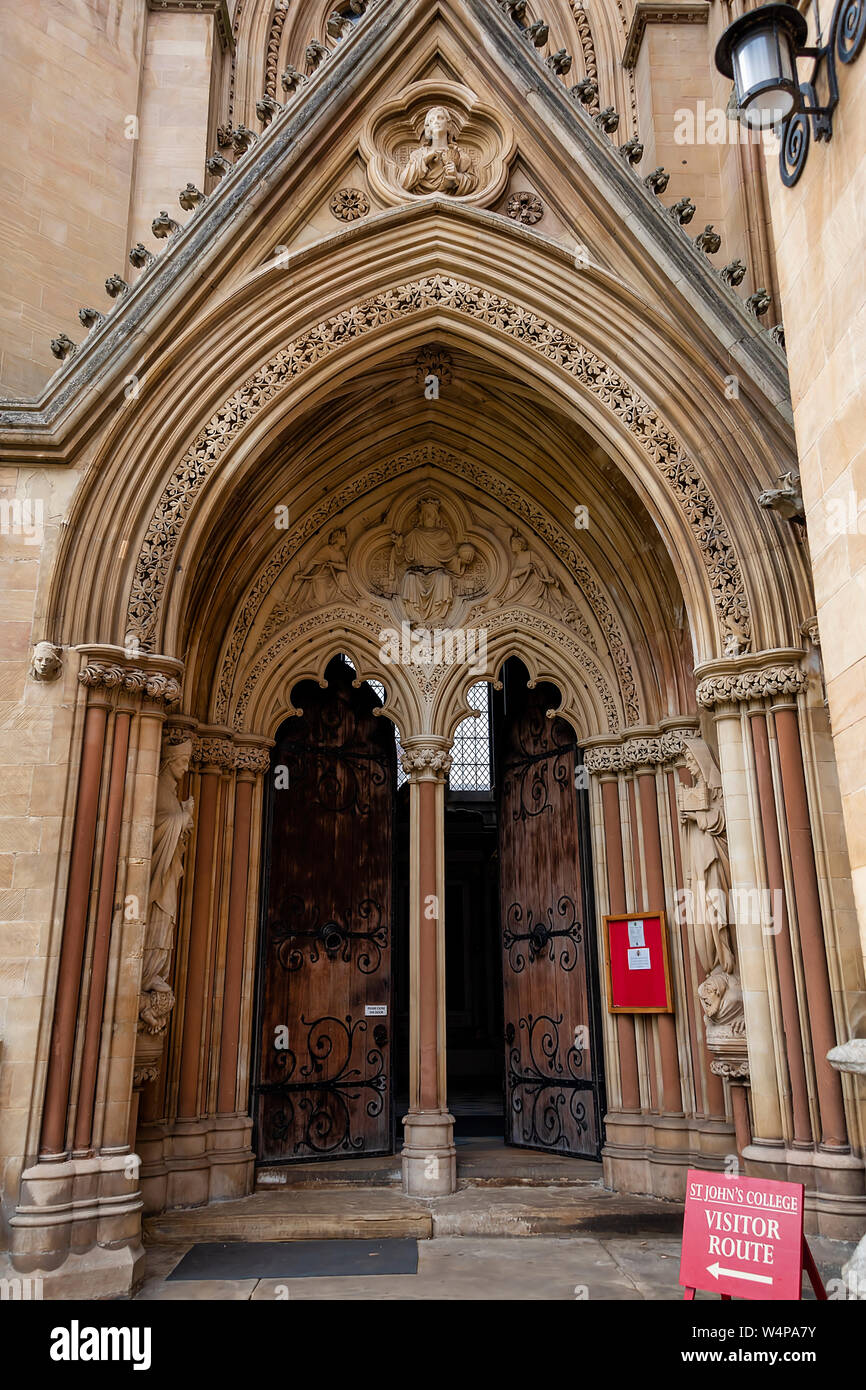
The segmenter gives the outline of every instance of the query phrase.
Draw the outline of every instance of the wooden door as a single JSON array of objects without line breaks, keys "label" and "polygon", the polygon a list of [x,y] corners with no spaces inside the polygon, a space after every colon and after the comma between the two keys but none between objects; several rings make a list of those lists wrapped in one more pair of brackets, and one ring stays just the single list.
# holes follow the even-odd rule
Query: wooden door
[{"label": "wooden door", "polygon": [[271,769],[269,859],[259,998],[259,1058],[255,1102],[258,1155],[262,1161],[304,1160],[390,1152],[393,1146],[391,1106],[391,1029],[392,849],[396,764],[394,731],[389,720],[372,715],[380,700],[368,685],[352,690],[353,670],[340,658],[328,665],[326,690],[309,681],[296,688],[293,699],[304,715],[286,722],[278,736]]},{"label": "wooden door", "polygon": [[547,719],[546,710],[560,702],[557,692],[550,686],[528,690],[513,681],[500,746],[500,894],[504,981],[506,1140],[510,1144],[596,1158],[599,1152],[599,1104],[593,1065],[595,1030],[590,986],[591,930],[582,881],[576,782],[576,746],[573,732],[564,721]]}]

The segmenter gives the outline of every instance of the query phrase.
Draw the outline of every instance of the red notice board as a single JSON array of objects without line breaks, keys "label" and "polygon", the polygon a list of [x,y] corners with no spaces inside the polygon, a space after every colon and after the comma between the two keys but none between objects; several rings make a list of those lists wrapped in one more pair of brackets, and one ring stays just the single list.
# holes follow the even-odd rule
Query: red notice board
[{"label": "red notice board", "polygon": [[[804,1258],[808,1271],[811,1260],[803,1241],[803,1184],[732,1176],[698,1170],[688,1170],[680,1273],[679,1282],[688,1289],[712,1290],[730,1298],[800,1300]],[[820,1292],[818,1298],[827,1298],[822,1287]]]},{"label": "red notice board", "polygon": [[664,910],[645,914],[608,915],[604,919],[604,939],[608,1000],[609,1012],[656,1013],[673,1012],[666,925]]}]

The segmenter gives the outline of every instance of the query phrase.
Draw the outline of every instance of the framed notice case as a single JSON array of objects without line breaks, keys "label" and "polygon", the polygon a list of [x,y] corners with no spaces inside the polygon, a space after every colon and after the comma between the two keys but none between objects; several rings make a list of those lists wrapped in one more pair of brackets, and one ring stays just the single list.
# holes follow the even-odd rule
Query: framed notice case
[{"label": "framed notice case", "polygon": [[650,1013],[672,1013],[673,1007],[665,914],[663,910],[641,914],[607,915],[604,919],[604,943],[608,1006],[609,1012]]}]

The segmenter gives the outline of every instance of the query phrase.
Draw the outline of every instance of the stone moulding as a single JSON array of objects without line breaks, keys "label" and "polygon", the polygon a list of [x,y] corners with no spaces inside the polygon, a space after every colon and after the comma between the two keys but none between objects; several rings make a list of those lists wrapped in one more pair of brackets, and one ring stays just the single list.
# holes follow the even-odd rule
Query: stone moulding
[{"label": "stone moulding", "polygon": [[147,9],[158,12],[166,11],[184,14],[197,13],[210,13],[214,15],[215,27],[222,49],[234,53],[235,45],[235,38],[229,14],[228,0],[147,0]]},{"label": "stone moulding", "polygon": [[267,402],[285,390],[293,380],[342,346],[384,326],[429,309],[450,310],[519,341],[522,346],[558,366],[612,412],[640,446],[667,483],[689,523],[703,561],[721,632],[736,631],[745,647],[751,639],[751,615],[739,562],[725,525],[698,470],[653,407],[608,362],[563,329],[502,296],[449,276],[435,275],[390,289],[344,310],[293,340],[245,381],[209,420],[176,466],[153,515],[138,558],[128,603],[127,634],[147,647],[155,640],[163,595],[177,545],[199,491],[231,445]]},{"label": "stone moulding", "polygon": [[697,704],[703,708],[711,708],[722,703],[741,703],[782,694],[794,696],[805,688],[808,678],[806,673],[801,667],[791,664],[753,668],[708,677],[699,681],[696,692]]},{"label": "stone moulding", "polygon": [[684,753],[684,736],[697,736],[696,726],[689,726],[681,729],[670,729],[659,734],[643,735],[625,739],[617,744],[589,745],[583,749],[584,765],[591,774],[613,773],[632,770],[642,766],[657,767],[676,760]]},{"label": "stone moulding", "polygon": [[646,28],[649,23],[664,24],[708,24],[710,7],[709,0],[689,0],[679,3],[659,3],[655,0],[638,0],[632,18],[622,59],[622,67],[629,71],[633,70],[637,62]]}]

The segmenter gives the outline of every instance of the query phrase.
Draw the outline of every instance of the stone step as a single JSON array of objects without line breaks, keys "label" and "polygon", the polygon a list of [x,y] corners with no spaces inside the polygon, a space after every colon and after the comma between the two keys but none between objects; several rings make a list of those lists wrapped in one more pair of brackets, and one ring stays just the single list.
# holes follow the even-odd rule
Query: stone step
[{"label": "stone step", "polygon": [[408,1237],[422,1240],[435,1236],[624,1235],[638,1230],[678,1235],[682,1226],[682,1206],[656,1199],[616,1195],[593,1183],[580,1186],[539,1188],[466,1185],[450,1196],[427,1200],[408,1198],[394,1188],[353,1186],[300,1188],[255,1194],[247,1198],[191,1210],[165,1213],[145,1220],[145,1239],[148,1244],[188,1245],[209,1242]]},{"label": "stone step", "polygon": [[[601,1166],[598,1162],[551,1153],[505,1146],[500,1139],[457,1140],[457,1176],[460,1185],[515,1187],[581,1186],[587,1183],[599,1184],[601,1180]],[[264,1166],[257,1169],[256,1192],[329,1186],[399,1187],[402,1180],[400,1156],[395,1155]]]}]

